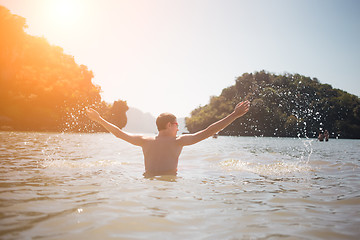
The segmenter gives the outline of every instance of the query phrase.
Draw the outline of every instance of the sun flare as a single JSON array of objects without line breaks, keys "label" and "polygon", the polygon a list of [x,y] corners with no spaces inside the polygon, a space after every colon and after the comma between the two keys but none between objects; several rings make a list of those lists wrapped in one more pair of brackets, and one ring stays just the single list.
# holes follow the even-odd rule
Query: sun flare
[{"label": "sun flare", "polygon": [[55,7],[54,12],[57,16],[58,17],[64,19],[69,17],[73,17],[76,11],[75,10],[74,5],[72,5],[70,1],[59,1],[55,3],[54,6]]},{"label": "sun flare", "polygon": [[49,20],[57,27],[69,27],[72,25],[77,23],[81,17],[81,2],[77,0],[53,0],[48,2],[48,8]]}]

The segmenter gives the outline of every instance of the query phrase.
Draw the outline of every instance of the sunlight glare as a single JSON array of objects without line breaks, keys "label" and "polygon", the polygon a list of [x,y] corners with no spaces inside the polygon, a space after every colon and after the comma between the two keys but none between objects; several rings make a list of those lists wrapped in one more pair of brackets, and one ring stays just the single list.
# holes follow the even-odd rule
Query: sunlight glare
[{"label": "sunlight glare", "polygon": [[60,1],[62,2],[57,2],[56,7],[56,12],[59,17],[64,19],[65,18],[71,17],[73,16],[75,11],[74,12],[74,7],[71,5],[69,1]]},{"label": "sunlight glare", "polygon": [[81,12],[80,3],[79,1],[65,0],[52,0],[54,1],[49,1],[50,6],[48,11],[49,17],[56,26],[61,27],[68,27],[73,24],[77,22],[80,17]]}]

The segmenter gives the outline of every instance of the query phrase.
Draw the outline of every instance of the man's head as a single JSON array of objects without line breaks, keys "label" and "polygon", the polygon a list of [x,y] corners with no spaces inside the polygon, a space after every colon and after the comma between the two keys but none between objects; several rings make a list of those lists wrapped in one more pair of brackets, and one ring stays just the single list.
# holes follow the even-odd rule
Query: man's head
[{"label": "man's head", "polygon": [[173,114],[169,113],[161,113],[156,120],[156,123],[158,131],[164,130],[167,129],[168,124],[176,124],[177,126],[177,120],[175,116]]}]

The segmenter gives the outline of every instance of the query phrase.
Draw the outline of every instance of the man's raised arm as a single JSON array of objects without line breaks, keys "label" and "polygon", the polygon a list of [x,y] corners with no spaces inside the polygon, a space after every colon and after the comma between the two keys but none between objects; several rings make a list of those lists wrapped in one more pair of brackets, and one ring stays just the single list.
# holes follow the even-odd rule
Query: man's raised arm
[{"label": "man's raised arm", "polygon": [[224,118],[212,124],[208,127],[205,129],[193,134],[183,135],[178,138],[178,141],[180,145],[185,146],[194,144],[207,138],[213,135],[226,127],[232,123],[233,121],[242,116],[248,112],[250,106],[250,102],[249,101],[245,101],[238,104],[237,104],[234,110],[234,111]]},{"label": "man's raised arm", "polygon": [[90,108],[86,110],[87,114],[88,117],[92,120],[101,124],[104,128],[117,137],[126,141],[134,145],[141,146],[143,145],[144,141],[144,137],[141,136],[131,135],[121,130],[121,129],[102,118],[99,113],[95,110],[91,108]]}]

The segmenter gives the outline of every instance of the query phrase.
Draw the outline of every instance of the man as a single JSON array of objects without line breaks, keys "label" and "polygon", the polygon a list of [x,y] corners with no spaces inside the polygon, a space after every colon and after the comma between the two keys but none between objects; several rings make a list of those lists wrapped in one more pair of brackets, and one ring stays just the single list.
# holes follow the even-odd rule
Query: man
[{"label": "man", "polygon": [[117,137],[126,141],[134,145],[142,147],[145,165],[145,176],[170,175],[176,175],[178,163],[178,159],[183,147],[191,145],[201,141],[215,134],[226,127],[238,118],[246,114],[250,106],[250,101],[245,101],[236,105],[234,111],[224,118],[212,124],[207,128],[196,133],[177,136],[178,124],[174,115],[168,113],[164,113],[159,116],[156,121],[157,127],[159,131],[158,135],[154,137],[148,137],[140,135],[133,135],[123,131],[114,125],[108,122],[101,117],[98,112],[91,108],[87,110],[87,114],[90,119],[97,122],[106,128],[110,132]]}]

